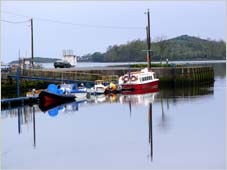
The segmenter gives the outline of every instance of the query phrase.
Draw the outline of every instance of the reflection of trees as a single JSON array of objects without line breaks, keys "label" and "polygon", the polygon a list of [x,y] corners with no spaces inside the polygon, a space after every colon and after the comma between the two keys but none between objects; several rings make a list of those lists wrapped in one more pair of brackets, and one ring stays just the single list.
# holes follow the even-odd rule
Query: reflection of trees
[{"label": "reflection of trees", "polygon": [[205,85],[189,87],[181,88],[163,88],[159,90],[158,98],[159,97],[160,99],[160,95],[161,96],[165,98],[172,97],[170,98],[179,97],[185,97],[200,96],[209,95],[213,95],[213,84],[208,84],[210,85]]},{"label": "reflection of trees", "polygon": [[214,73],[215,77],[219,77],[223,79],[224,78],[226,77],[226,63],[218,63],[216,64],[212,64],[212,65],[214,69]]},{"label": "reflection of trees", "polygon": [[[168,119],[165,113],[164,107],[163,104],[163,98],[162,95],[160,101],[161,99],[161,119],[159,123],[159,127],[164,130],[167,130],[168,128]],[[168,98],[167,99],[167,109],[169,109]]]}]

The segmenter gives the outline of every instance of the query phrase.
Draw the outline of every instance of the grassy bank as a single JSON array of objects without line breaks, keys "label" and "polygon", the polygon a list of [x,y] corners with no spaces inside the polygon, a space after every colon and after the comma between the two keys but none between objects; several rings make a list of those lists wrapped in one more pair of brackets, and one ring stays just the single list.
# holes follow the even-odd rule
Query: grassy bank
[{"label": "grassy bank", "polygon": [[[48,84],[50,84],[50,82],[44,81],[35,81],[21,80],[20,83],[20,96],[25,96],[26,94],[26,92],[30,91],[32,89],[43,89],[47,88]],[[10,98],[17,97],[17,85],[15,80],[10,80],[12,81],[2,82],[1,85],[1,98]]]}]

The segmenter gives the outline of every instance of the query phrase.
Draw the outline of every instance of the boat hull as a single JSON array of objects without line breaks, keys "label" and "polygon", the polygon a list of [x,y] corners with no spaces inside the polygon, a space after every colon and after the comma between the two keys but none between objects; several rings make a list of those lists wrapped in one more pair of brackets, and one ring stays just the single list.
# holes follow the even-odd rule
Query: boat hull
[{"label": "boat hull", "polygon": [[157,81],[147,82],[149,83],[137,84],[132,84],[134,83],[128,84],[130,83],[126,84],[122,84],[122,90],[146,90],[156,88],[158,88],[158,84],[159,80],[155,80]]},{"label": "boat hull", "polygon": [[73,95],[68,95],[58,94],[46,91],[41,91],[39,95],[39,102],[42,103],[44,107],[47,107],[53,105],[66,103],[71,101],[75,101],[75,96]]},{"label": "boat hull", "polygon": [[123,89],[122,94],[129,94],[127,95],[136,94],[142,94],[151,93],[155,93],[159,91],[158,87],[151,87],[153,88],[143,89],[129,90],[124,90]]}]

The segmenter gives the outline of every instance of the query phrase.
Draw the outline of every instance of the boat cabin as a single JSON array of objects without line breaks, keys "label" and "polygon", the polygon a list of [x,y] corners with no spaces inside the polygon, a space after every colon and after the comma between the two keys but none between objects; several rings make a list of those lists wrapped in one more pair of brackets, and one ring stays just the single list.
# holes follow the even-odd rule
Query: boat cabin
[{"label": "boat cabin", "polygon": [[157,78],[155,73],[154,73],[151,75],[142,76],[141,74],[140,81],[140,82],[144,82],[153,80]]}]

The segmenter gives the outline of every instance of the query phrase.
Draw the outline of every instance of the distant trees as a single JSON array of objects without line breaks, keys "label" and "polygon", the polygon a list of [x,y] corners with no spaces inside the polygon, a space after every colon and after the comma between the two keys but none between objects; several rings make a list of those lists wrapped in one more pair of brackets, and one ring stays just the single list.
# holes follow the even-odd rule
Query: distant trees
[{"label": "distant trees", "polygon": [[160,64],[161,64],[164,57],[166,57],[165,53],[166,55],[166,50],[168,46],[168,44],[167,37],[163,35],[162,35],[158,37],[157,36],[156,40],[159,47],[160,53],[159,51],[160,57]]},{"label": "distant trees", "polygon": [[99,52],[94,52],[96,53],[93,53],[91,57],[93,62],[103,62],[104,60],[104,54],[103,54]]},{"label": "distant trees", "polygon": [[120,61],[124,62],[129,61],[144,61],[146,58],[146,52],[143,50],[146,50],[146,46],[145,41],[137,40],[133,40],[135,41],[128,42],[127,44],[110,46],[107,50],[107,51],[104,55],[104,61],[109,62]]},{"label": "distant trees", "polygon": [[[168,58],[170,60],[206,60],[213,59],[211,60],[226,59],[226,43],[222,40],[217,41],[211,40],[207,40],[196,37],[185,35],[183,35],[178,37],[170,39],[167,39],[166,36],[161,36],[156,38],[156,41],[151,43],[152,55],[151,60],[154,61],[160,61],[160,62],[164,59]],[[125,44],[119,45],[109,46],[106,52],[104,53],[97,52],[83,56],[83,58],[87,58],[87,61],[100,62],[122,62],[135,61],[133,62],[140,61],[146,61],[147,49],[147,45],[146,40],[137,39],[137,40],[132,41]]]}]

